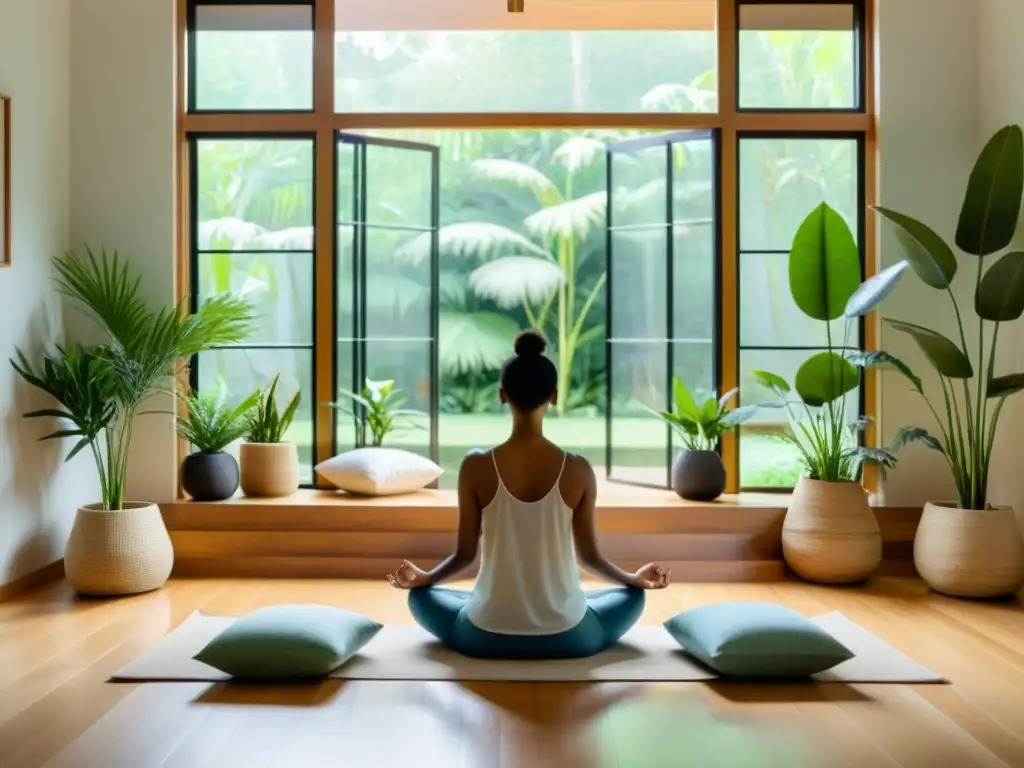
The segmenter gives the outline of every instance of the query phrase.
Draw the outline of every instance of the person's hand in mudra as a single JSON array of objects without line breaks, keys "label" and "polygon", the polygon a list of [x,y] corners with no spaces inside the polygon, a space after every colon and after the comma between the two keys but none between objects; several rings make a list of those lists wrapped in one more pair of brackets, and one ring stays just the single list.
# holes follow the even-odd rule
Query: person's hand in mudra
[{"label": "person's hand in mudra", "polygon": [[669,584],[670,580],[670,570],[656,563],[650,563],[639,569],[635,574],[635,581],[634,586],[647,590],[665,589]]},{"label": "person's hand in mudra", "polygon": [[392,586],[398,589],[404,589],[408,590],[430,586],[431,581],[428,573],[407,561],[403,561],[394,573],[388,574],[386,577]]}]

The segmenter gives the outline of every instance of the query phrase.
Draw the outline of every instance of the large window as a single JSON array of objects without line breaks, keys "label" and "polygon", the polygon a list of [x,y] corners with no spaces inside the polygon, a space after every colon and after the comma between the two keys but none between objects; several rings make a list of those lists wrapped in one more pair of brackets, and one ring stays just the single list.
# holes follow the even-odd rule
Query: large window
[{"label": "large window", "polygon": [[[553,440],[588,457],[609,479],[665,487],[678,443],[649,410],[667,407],[673,374],[705,396],[738,388],[744,404],[761,398],[749,372],[764,368],[788,374],[825,342],[819,328],[803,319],[788,296],[788,249],[800,220],[823,200],[842,213],[859,239],[867,275],[873,270],[870,158],[873,144],[867,36],[871,7],[864,1],[692,0],[615,0],[586,6],[563,0],[526,0],[524,13],[510,13],[503,2],[386,0],[187,0],[182,169],[188,180],[186,260],[193,303],[225,290],[250,296],[260,314],[256,331],[244,344],[203,354],[193,366],[193,385],[241,399],[278,376],[283,398],[301,390],[303,403],[288,436],[299,445],[304,484],[314,485],[314,464],[360,443],[354,421],[328,404],[370,380],[394,380],[416,412],[386,443],[434,457],[446,470],[440,485],[451,488],[464,452],[502,440],[508,417],[497,397],[497,374],[520,328],[542,328],[558,368],[560,398],[547,427]],[[791,488],[800,472],[799,459],[776,438],[783,425],[767,411],[721,445],[731,490]],[[871,343],[871,327],[853,327],[842,343],[852,348]],[[870,413],[872,380],[859,398]]]}]

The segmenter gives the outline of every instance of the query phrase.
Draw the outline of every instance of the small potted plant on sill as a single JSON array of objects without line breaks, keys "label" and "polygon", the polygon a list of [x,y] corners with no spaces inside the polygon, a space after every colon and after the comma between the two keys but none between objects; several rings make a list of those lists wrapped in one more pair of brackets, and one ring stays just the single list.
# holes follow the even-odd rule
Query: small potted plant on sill
[{"label": "small potted plant on sill", "polygon": [[726,407],[739,391],[735,388],[720,398],[712,397],[699,404],[680,379],[673,376],[673,411],[651,412],[667,423],[678,436],[684,447],[675,460],[672,470],[672,489],[683,499],[708,502],[716,500],[724,493],[726,485],[726,472],[717,448],[723,435],[750,419],[757,412],[757,406],[746,406],[729,411]]},{"label": "small potted plant on sill", "polygon": [[943,455],[955,483],[957,501],[927,502],[915,536],[913,557],[919,574],[935,591],[964,598],[990,598],[1016,594],[1024,582],[1024,550],[1016,516],[1012,508],[991,504],[988,493],[989,474],[999,416],[1008,397],[1024,389],[1024,374],[996,375],[996,351],[1002,324],[1019,320],[1024,312],[1024,251],[1006,252],[985,271],[984,260],[1008,248],[1017,230],[1024,187],[1024,133],[1014,124],[998,131],[984,147],[970,176],[954,240],[960,251],[977,258],[974,282],[974,307],[977,318],[977,345],[972,351],[952,283],[959,267],[954,251],[933,229],[910,217],[885,208],[874,209],[893,226],[913,271],[928,286],[949,296],[959,333],[955,341],[931,329],[900,320],[886,319],[891,328],[912,337],[937,374],[942,394],[940,411],[926,393],[922,380],[903,365],[900,370],[931,409],[939,434],[933,435],[921,427],[904,427],[895,435],[894,446],[918,441]]},{"label": "small potted plant on sill", "polygon": [[[792,387],[782,376],[764,371],[753,372],[758,382],[779,397],[777,405],[786,409],[790,423],[789,431],[780,436],[798,451],[807,471],[798,481],[784,523],[782,538],[785,560],[798,575],[810,581],[832,584],[853,583],[865,580],[878,568],[882,553],[880,529],[861,482],[864,465],[875,465],[883,476],[897,461],[890,451],[860,445],[860,438],[872,422],[864,417],[849,419],[849,396],[861,383],[861,368],[887,363],[900,364],[893,357],[850,350],[847,342],[854,310],[870,311],[864,296],[885,296],[901,270],[886,272],[860,286],[860,255],[853,236],[843,217],[824,203],[807,216],[795,236],[789,258],[789,285],[794,302],[807,317],[826,323],[826,351],[812,355],[799,367]],[[832,333],[832,322],[846,317],[844,339],[837,353]]]},{"label": "small potted plant on sill", "polygon": [[297,449],[294,442],[284,442],[284,436],[291,424],[298,407],[301,393],[297,392],[281,414],[277,408],[276,391],[279,380],[279,374],[266,389],[255,393],[255,403],[250,409],[246,418],[245,442],[240,446],[240,483],[243,491],[247,496],[266,497],[283,497],[291,495],[298,489],[300,481]]},{"label": "small potted plant on sill", "polygon": [[247,416],[257,402],[258,392],[252,395],[233,409],[226,404],[226,393],[222,391],[216,395],[205,393],[179,394],[180,399],[187,409],[187,415],[177,422],[178,434],[195,448],[195,452],[187,456],[182,463],[180,477],[182,488],[196,501],[220,501],[232,497],[239,488],[239,468],[236,459],[223,449],[244,436],[248,428]]},{"label": "small potted plant on sill", "polygon": [[[328,403],[329,407],[350,415],[353,419],[356,448],[382,447],[386,437],[394,431],[420,428],[415,422],[411,423],[406,419],[429,416],[421,411],[403,408],[408,399],[403,390],[396,388],[396,382],[392,380],[378,381],[367,379],[360,394],[341,390],[339,394],[348,402],[342,403]],[[367,443],[367,432],[371,439]]]},{"label": "small potted plant on sill", "polygon": [[64,556],[65,573],[70,585],[80,593],[94,595],[121,595],[143,593],[163,586],[173,566],[173,547],[157,505],[124,500],[132,429],[142,403],[153,395],[169,393],[182,362],[211,347],[236,343],[248,336],[252,317],[249,303],[230,296],[209,297],[195,314],[188,314],[186,304],[152,310],[139,296],[140,281],[115,254],[109,259],[105,250],[98,259],[88,248],[86,259],[71,253],[54,259],[59,291],[82,305],[99,325],[107,339],[103,344],[65,348],[45,357],[37,369],[19,349],[13,366],[23,379],[50,395],[60,407],[26,413],[26,417],[56,418],[61,428],[43,439],[78,438],[66,460],[88,449],[94,458],[100,485],[101,501],[78,508]]}]

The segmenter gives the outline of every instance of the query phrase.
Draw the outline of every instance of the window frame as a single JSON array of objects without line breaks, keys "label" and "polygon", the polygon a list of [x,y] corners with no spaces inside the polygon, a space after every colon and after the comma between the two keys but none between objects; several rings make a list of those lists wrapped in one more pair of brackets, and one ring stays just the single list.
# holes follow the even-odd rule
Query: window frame
[{"label": "window frame", "polygon": [[[860,237],[865,277],[877,272],[877,225],[871,209],[877,198],[877,130],[875,114],[875,40],[876,0],[813,0],[817,4],[854,5],[859,102],[856,109],[739,108],[739,5],[744,4],[786,4],[786,0],[719,0],[716,10],[718,112],[705,113],[335,113],[335,0],[177,0],[177,239],[177,296],[188,301],[195,267],[192,262],[191,211],[193,197],[191,149],[194,136],[224,138],[314,137],[314,393],[314,465],[332,456],[335,414],[322,404],[334,399],[335,373],[335,258],[336,133],[373,129],[517,129],[628,128],[673,131],[712,129],[718,131],[720,173],[716,207],[718,215],[716,280],[719,387],[724,392],[738,385],[739,331],[739,137],[776,134],[794,138],[858,137],[860,149],[859,197]],[[313,5],[313,109],[298,111],[191,110],[195,93],[194,8],[198,5]],[[728,433],[721,446],[728,477],[727,494],[740,492],[738,436]],[[877,416],[877,373],[866,371],[861,394],[864,415]],[[877,322],[870,316],[862,321],[862,347],[877,350]],[[865,467],[864,485],[871,491],[878,485],[875,471]],[[189,450],[180,439],[177,445],[179,461]],[[876,428],[870,427],[863,439],[874,441]]]}]

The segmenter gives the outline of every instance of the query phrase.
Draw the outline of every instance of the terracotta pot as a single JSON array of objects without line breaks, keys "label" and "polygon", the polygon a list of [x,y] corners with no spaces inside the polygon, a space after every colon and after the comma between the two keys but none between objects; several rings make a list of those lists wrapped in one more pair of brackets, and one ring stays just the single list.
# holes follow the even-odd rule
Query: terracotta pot
[{"label": "terracotta pot", "polygon": [[866,579],[880,566],[882,554],[881,533],[875,516],[868,502],[868,495],[860,485],[852,482],[834,483],[801,478],[796,486],[783,526],[782,541],[785,560],[798,575],[810,581],[826,584],[856,583]]},{"label": "terracotta pot", "polygon": [[726,475],[723,463],[718,453],[713,451],[681,451],[672,467],[672,488],[683,499],[708,502],[718,499],[725,492],[726,482]]},{"label": "terracotta pot", "polygon": [[294,443],[242,443],[240,447],[240,478],[242,491],[248,496],[267,497],[284,497],[293,494],[299,487],[299,467],[296,447]]},{"label": "terracotta pot", "polygon": [[79,508],[70,535],[64,557],[65,574],[68,581],[77,592],[89,595],[128,595],[151,591],[162,587],[170,575],[174,559],[173,547],[159,508],[153,504],[128,502],[123,510],[106,510],[99,504]]},{"label": "terracotta pot", "polygon": [[1008,507],[991,507],[985,510],[964,510],[951,503],[927,503],[924,509],[914,540],[914,561],[919,574],[933,590],[952,596],[971,598],[991,598],[1016,594],[1024,583],[1024,546],[1014,511]]}]

